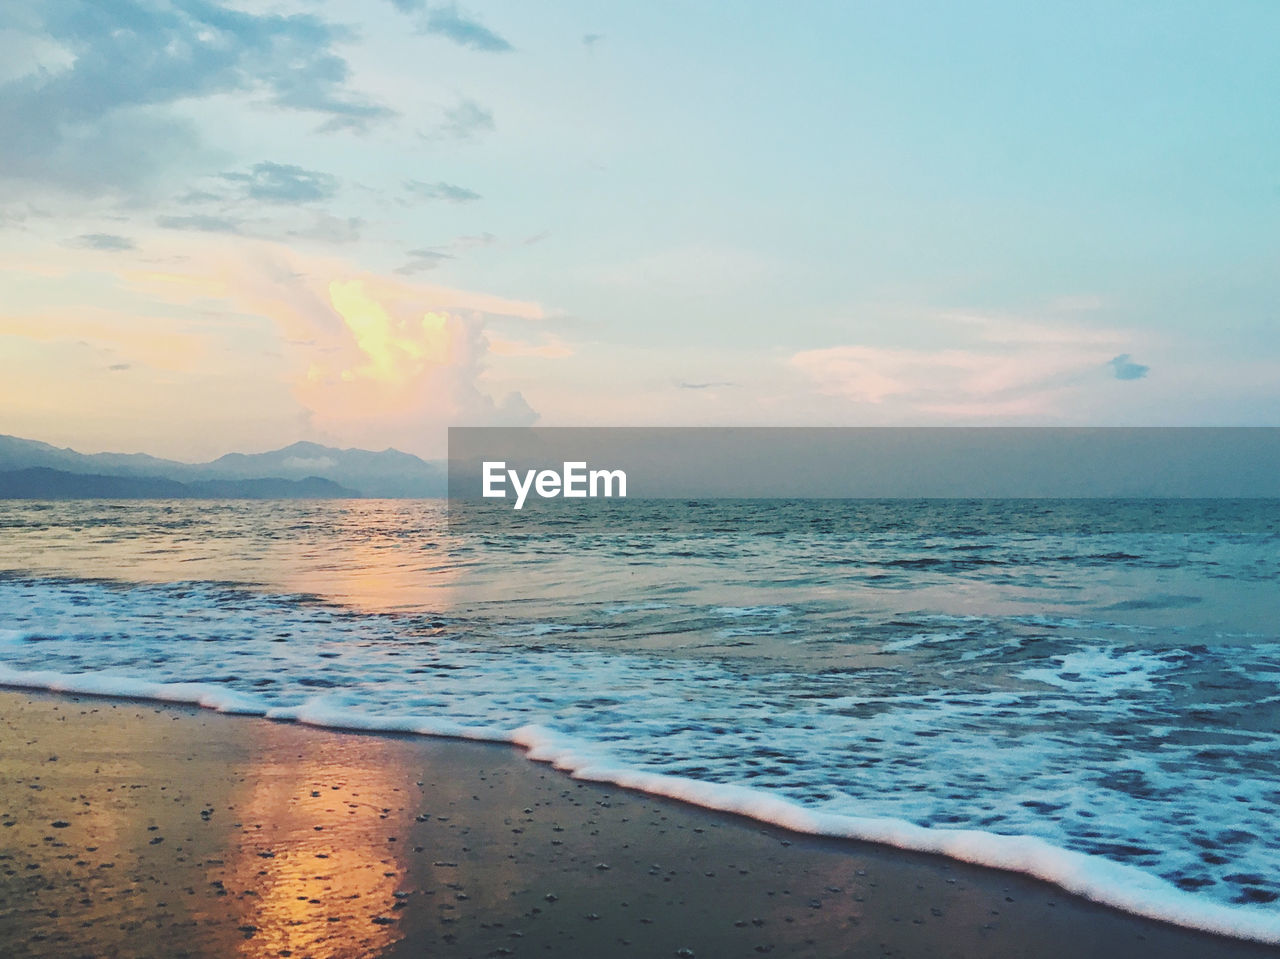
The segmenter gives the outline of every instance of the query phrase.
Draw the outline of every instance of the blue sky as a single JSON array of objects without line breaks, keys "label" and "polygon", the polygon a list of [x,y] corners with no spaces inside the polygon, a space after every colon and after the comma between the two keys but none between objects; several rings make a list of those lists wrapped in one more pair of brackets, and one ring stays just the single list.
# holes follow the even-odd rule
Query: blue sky
[{"label": "blue sky", "polygon": [[194,458],[307,440],[438,453],[447,425],[1277,424],[1280,417],[1280,68],[1274,55],[1280,8],[1270,3],[545,4],[309,1],[228,5],[206,0],[94,3],[54,0],[0,13],[0,430],[91,450],[124,448]]}]

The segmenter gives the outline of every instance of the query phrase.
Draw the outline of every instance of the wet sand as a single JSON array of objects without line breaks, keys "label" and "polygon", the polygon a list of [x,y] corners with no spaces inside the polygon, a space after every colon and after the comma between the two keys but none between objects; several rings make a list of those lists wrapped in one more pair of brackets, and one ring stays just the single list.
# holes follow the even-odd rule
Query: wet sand
[{"label": "wet sand", "polygon": [[674,956],[1169,957],[1173,959],[1280,956],[1277,948],[1222,939],[1120,914],[1026,878],[861,843],[816,839],[624,790],[575,781],[504,746],[338,732],[149,703],[0,691],[0,956],[573,956]]}]

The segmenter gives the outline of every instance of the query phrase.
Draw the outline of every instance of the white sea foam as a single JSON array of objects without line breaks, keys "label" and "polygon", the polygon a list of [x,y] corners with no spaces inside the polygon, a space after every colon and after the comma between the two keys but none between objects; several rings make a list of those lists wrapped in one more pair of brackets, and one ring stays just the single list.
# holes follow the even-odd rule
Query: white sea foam
[{"label": "white sea foam", "polygon": [[741,606],[722,606],[713,608],[712,613],[728,617],[777,617],[786,615],[792,612],[788,607],[775,605]]},{"label": "white sea foam", "polygon": [[1170,669],[1168,660],[1158,655],[1142,651],[1120,651],[1114,648],[1099,648],[1093,647],[1074,651],[1054,658],[1053,665],[1024,670],[1019,675],[1024,679],[1037,681],[1071,691],[1087,690],[1092,694],[1112,694],[1127,690],[1149,690],[1154,687],[1156,674]]},{"label": "white sea foam", "polygon": [[671,603],[645,602],[643,603],[629,603],[615,604],[601,608],[602,615],[617,616],[637,612],[650,612],[663,610],[671,608]]},{"label": "white sea foam", "polygon": [[503,635],[511,637],[537,637],[561,634],[572,634],[602,627],[594,625],[581,625],[554,623],[519,623],[504,627],[501,631]]},{"label": "white sea foam", "polygon": [[62,693],[148,700],[195,705],[225,713],[258,716],[267,715],[267,706],[249,697],[216,685],[196,683],[161,683],[103,673],[70,674],[44,670],[22,671],[0,664],[0,686],[44,690]]},{"label": "white sea foam", "polygon": [[935,632],[917,633],[884,643],[881,648],[885,653],[893,653],[902,652],[921,645],[944,643],[960,639],[966,635],[962,632]]}]

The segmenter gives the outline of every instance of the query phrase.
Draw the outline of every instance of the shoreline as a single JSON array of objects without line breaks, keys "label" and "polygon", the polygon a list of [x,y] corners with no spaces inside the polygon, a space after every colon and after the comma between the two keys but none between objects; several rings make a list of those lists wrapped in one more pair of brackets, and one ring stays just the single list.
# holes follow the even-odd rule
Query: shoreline
[{"label": "shoreline", "polygon": [[174,954],[166,929],[192,929],[187,955],[410,955],[434,948],[447,955],[531,955],[570,949],[580,954],[703,955],[950,955],[1245,957],[1280,955],[1275,946],[1218,936],[1120,912],[1031,877],[872,843],[816,836],[622,787],[574,779],[505,745],[390,733],[371,734],[216,713],[198,706],[0,688],[0,759],[6,772],[0,797],[0,946],[12,955]]},{"label": "shoreline", "polygon": [[837,841],[867,843],[906,853],[916,853],[1041,881],[1062,892],[1129,915],[1233,940],[1280,947],[1280,912],[1267,912],[1252,906],[1233,906],[1198,897],[1140,869],[1060,847],[1034,836],[920,826],[903,819],[862,817],[811,810],[789,799],[750,787],[716,784],[595,761],[579,744],[532,725],[510,731],[495,727],[465,726],[449,720],[417,716],[390,718],[322,706],[271,707],[224,688],[196,683],[164,683],[98,675],[14,671],[0,664],[0,687],[60,695],[81,695],[195,708],[331,731],[497,744],[518,750],[523,758],[546,764],[576,780],[615,787],[687,805],[712,814],[740,817],[756,825],[770,825],[792,834]]}]

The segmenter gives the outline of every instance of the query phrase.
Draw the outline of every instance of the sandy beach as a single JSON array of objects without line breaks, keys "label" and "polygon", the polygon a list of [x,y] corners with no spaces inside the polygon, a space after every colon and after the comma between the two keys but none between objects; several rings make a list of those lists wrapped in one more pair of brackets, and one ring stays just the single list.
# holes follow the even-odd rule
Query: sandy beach
[{"label": "sandy beach", "polygon": [[1274,948],[1208,936],[1114,912],[1021,877],[865,844],[816,839],[613,788],[577,782],[509,747],[433,739],[345,733],[142,702],[2,691],[0,700],[0,949],[7,956],[750,956],[1260,957],[1280,955]]}]

